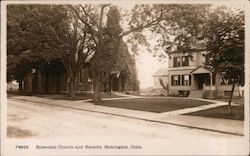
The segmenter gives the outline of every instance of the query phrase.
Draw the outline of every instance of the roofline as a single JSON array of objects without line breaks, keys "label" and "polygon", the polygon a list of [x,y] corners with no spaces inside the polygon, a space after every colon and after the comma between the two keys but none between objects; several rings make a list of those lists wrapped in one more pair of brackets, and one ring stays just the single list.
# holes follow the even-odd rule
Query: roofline
[{"label": "roofline", "polygon": [[203,66],[198,66],[198,67],[191,71],[189,72],[192,73],[200,68],[204,68],[206,70],[210,72],[213,72],[211,70],[206,68]]},{"label": "roofline", "polygon": [[[206,51],[206,49],[192,49],[189,51],[193,52],[197,52]],[[184,53],[184,54],[189,52],[176,51],[174,51],[172,52],[166,53],[169,55],[177,53]]]},{"label": "roofline", "polygon": [[152,77],[165,76],[170,76],[168,74],[165,74],[161,75],[153,75]]}]

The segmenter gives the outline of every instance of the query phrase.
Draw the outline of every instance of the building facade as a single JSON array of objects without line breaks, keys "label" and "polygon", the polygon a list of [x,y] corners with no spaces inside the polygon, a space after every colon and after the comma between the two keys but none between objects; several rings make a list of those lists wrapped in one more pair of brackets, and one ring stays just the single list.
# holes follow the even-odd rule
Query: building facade
[{"label": "building facade", "polygon": [[169,79],[168,73],[168,69],[166,68],[162,68],[158,70],[154,73],[153,77],[154,85],[153,83],[153,88],[163,88],[162,84],[163,85],[167,88]]},{"label": "building facade", "polygon": [[[207,98],[226,97],[230,96],[232,88],[232,83],[229,79],[225,78],[223,73],[215,73],[209,70],[204,67],[205,57],[206,51],[202,50],[194,52],[191,56],[185,53],[179,52],[174,52],[169,55],[168,59],[169,67],[168,71],[169,79],[169,90],[170,94],[175,94],[187,96],[201,98],[199,97]],[[237,86],[234,91],[233,96],[243,96],[243,87]]]},{"label": "building facade", "polygon": [[[33,71],[28,74],[27,74],[24,80],[23,87],[23,92],[27,94],[67,94],[69,91],[69,84],[65,71],[51,70],[44,72],[42,72],[38,70],[31,70]],[[107,81],[103,82],[103,85],[101,85],[101,91],[104,92],[110,92],[117,91],[121,92],[129,90],[134,92],[135,88],[129,86],[134,85],[129,81],[125,72],[121,71],[119,72],[111,72]],[[76,80],[77,85],[76,86],[76,94],[89,94],[93,93],[92,70],[90,66],[88,67],[82,68],[79,75]]]}]

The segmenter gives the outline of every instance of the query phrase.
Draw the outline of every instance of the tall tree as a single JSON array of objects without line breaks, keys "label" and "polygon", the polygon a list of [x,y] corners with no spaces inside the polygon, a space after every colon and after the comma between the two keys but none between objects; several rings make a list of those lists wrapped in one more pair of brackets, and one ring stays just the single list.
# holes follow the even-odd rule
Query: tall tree
[{"label": "tall tree", "polygon": [[[169,5],[156,5],[154,9],[160,9],[158,8],[164,9],[164,8],[168,10],[168,14],[165,14],[159,24],[150,27],[151,32],[156,35],[157,41],[155,48],[156,49],[160,48],[167,53],[171,53],[177,51],[182,52],[188,54],[191,58],[193,52],[201,49],[205,49],[206,45],[204,38],[204,29],[210,8],[211,5],[203,4],[171,4]],[[164,55],[158,53],[154,53],[158,57],[164,57]]]},{"label": "tall tree", "polygon": [[48,42],[45,40],[44,35],[40,32],[38,27],[35,23],[36,19],[30,13],[27,9],[28,5],[8,5],[7,8],[7,77],[8,82],[15,79],[19,82],[19,89],[22,93],[22,87],[24,77],[29,73],[30,73],[32,68],[39,68],[42,63],[49,62],[58,59],[59,55],[54,52],[54,51],[50,49]]},{"label": "tall tree", "polygon": [[[158,23],[166,12],[162,9],[156,10],[149,15],[151,6],[147,5],[140,6],[136,6],[135,10],[133,11],[134,15],[133,14],[129,23],[129,29],[124,31],[125,30],[120,29],[119,23],[120,18],[119,11],[116,7],[109,4],[103,4],[99,5],[73,5],[69,7],[74,11],[76,15],[82,22],[90,31],[92,38],[96,45],[95,54],[92,60],[93,70],[93,77],[94,97],[94,101],[100,100],[100,86],[103,72],[104,73],[108,71],[102,70],[106,67],[110,67],[109,65],[112,61],[111,57],[116,56],[115,54],[119,49],[121,41],[123,37],[133,33],[140,32],[145,28],[149,28],[151,26],[158,24]],[[106,44],[108,39],[109,42],[110,40],[110,44]],[[107,30],[107,33],[104,31]]]},{"label": "tall tree", "polygon": [[[39,61],[43,60],[46,62],[54,61],[55,59],[59,59],[63,65],[67,75],[69,86],[68,84],[71,98],[74,98],[75,94],[76,84],[76,79],[82,66],[85,62],[86,58],[93,52],[91,49],[93,44],[89,39],[86,27],[79,24],[79,20],[72,14],[68,8],[62,5],[11,5],[8,9],[9,15],[8,22],[9,26],[8,33],[8,55],[14,54],[19,57],[21,52],[22,54],[25,50],[30,52],[30,56],[37,56],[30,58],[31,62]],[[17,34],[19,38],[16,39],[14,29],[16,27],[20,30]],[[24,44],[17,45],[20,40]],[[37,62],[35,64],[40,66],[42,64]],[[24,76],[26,72],[22,72]],[[27,54],[25,58],[28,58]],[[8,61],[11,63],[12,61]]]},{"label": "tall tree", "polygon": [[228,79],[232,81],[232,86],[231,95],[229,99],[228,108],[228,112],[232,114],[231,107],[231,103],[234,90],[236,84],[243,85],[244,83],[244,40],[245,36],[244,29],[244,16],[243,11],[233,11],[227,8],[223,7],[218,7],[211,13],[208,21],[207,22],[207,31],[206,31],[208,43],[207,46],[208,53],[206,56],[206,63],[207,67],[217,72],[223,72]]}]

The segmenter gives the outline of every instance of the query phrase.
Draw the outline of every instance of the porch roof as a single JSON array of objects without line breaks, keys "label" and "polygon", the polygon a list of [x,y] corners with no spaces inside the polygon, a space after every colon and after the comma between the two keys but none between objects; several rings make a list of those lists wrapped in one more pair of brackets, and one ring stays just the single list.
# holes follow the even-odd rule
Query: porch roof
[{"label": "porch roof", "polygon": [[202,66],[200,66],[198,67],[190,72],[190,73],[195,74],[202,74],[211,73],[211,71],[207,69]]}]

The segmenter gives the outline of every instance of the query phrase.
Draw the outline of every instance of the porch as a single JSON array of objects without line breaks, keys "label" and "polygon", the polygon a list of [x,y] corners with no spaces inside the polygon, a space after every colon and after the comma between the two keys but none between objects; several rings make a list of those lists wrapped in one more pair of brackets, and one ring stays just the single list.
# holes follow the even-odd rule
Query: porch
[{"label": "porch", "polygon": [[215,79],[215,75],[210,70],[203,68],[205,67],[200,66],[190,72],[192,76],[190,77],[192,77],[191,82],[192,80],[191,92],[189,96],[189,97],[198,98],[207,98],[212,99],[216,98],[216,90]]}]

